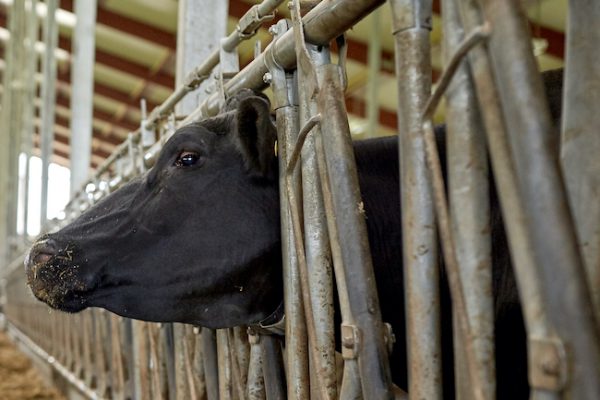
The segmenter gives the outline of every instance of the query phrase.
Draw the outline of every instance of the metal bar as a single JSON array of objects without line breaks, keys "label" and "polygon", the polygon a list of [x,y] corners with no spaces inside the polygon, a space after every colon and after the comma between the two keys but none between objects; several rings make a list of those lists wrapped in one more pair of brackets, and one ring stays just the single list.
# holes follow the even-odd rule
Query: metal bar
[{"label": "metal bar", "polygon": [[[333,295],[333,273],[326,219],[316,154],[316,138],[320,136],[320,126],[314,126],[314,133],[307,138],[302,148],[302,185],[304,228],[305,246],[309,287],[313,313],[315,322],[314,344],[318,349],[317,353],[321,359],[317,362],[312,360],[316,368],[309,369],[312,373],[311,384],[315,386],[320,382],[324,386],[327,397],[321,400],[337,398],[337,388],[335,362],[335,337]],[[309,126],[316,116],[320,122],[321,117],[318,113],[316,100],[308,90],[312,85],[306,82],[306,73],[301,66],[298,71],[298,89],[300,100],[300,122]],[[316,66],[330,63],[329,48],[307,45],[308,54]],[[319,374],[318,380],[313,374]]]},{"label": "metal bar", "polygon": [[219,400],[229,400],[233,399],[234,391],[232,379],[231,348],[227,335],[227,329],[217,329],[216,334],[217,345],[218,365],[219,389]]},{"label": "metal bar", "polygon": [[493,26],[493,33],[489,42],[489,47],[506,123],[512,152],[519,176],[518,187],[523,200],[537,268],[541,279],[544,298],[552,312],[548,314],[559,336],[570,350],[574,366],[567,387],[567,393],[576,398],[600,398],[600,336],[594,316],[590,293],[585,281],[585,273],[578,250],[574,226],[569,212],[556,149],[557,144],[550,134],[553,129],[548,108],[536,62],[532,52],[527,20],[517,1],[505,1],[487,0],[481,2],[485,15]]},{"label": "metal bar", "polygon": [[28,241],[29,193],[30,169],[30,158],[32,151],[33,143],[35,107],[34,102],[36,85],[35,81],[35,77],[37,70],[37,53],[35,47],[38,37],[38,21],[36,9],[37,4],[37,0],[29,0],[26,4],[26,30],[24,75],[26,79],[24,82],[23,114],[21,116],[23,120],[22,141],[22,151],[25,156],[24,174],[21,186],[22,194],[21,202],[23,231],[23,244],[27,245]]},{"label": "metal bar", "polygon": [[46,0],[47,11],[43,26],[44,55],[42,61],[43,80],[41,86],[41,96],[42,100],[41,115],[42,122],[41,139],[42,176],[41,191],[40,231],[44,231],[47,227],[48,183],[48,170],[51,156],[53,151],[52,146],[54,139],[56,84],[57,67],[55,53],[58,41],[58,24],[56,20],[56,11],[58,7],[58,0]]},{"label": "metal bar", "polygon": [[150,379],[148,345],[148,324],[145,322],[135,320],[132,321],[133,327],[133,339],[132,348],[133,346],[132,356],[134,361],[131,373],[133,377],[133,389],[134,398],[146,399],[150,399]]},{"label": "metal bar", "polygon": [[381,317],[377,292],[370,254],[367,232],[352,145],[343,96],[343,92],[339,67],[334,65],[320,67],[321,78],[318,101],[320,114],[329,116],[321,121],[323,144],[335,213],[338,237],[332,239],[340,243],[343,261],[347,279],[350,309],[355,325],[354,338],[347,338],[343,331],[342,335],[344,346],[355,347],[362,384],[363,397],[373,399],[392,398],[388,353],[384,337],[385,332]]},{"label": "metal bar", "polygon": [[219,395],[219,384],[217,355],[216,344],[216,336],[215,331],[211,329],[203,328],[200,336],[203,359],[203,362],[205,375],[207,396],[208,400],[217,400]]},{"label": "metal bar", "polygon": [[70,177],[71,197],[87,182],[90,166],[92,131],[93,85],[94,81],[93,72],[95,53],[95,40],[96,0],[75,0],[75,7],[76,23],[73,38],[72,76],[71,111],[71,148],[78,151],[71,151],[71,173]]},{"label": "metal bar", "polygon": [[[307,41],[316,44],[326,44],[331,40],[340,35],[354,25],[375,8],[382,4],[384,0],[335,0],[327,2],[322,2],[306,14],[303,20]],[[291,68],[295,62],[294,37],[290,32],[282,36],[281,41],[275,49],[272,44],[256,59],[247,66],[244,71],[232,78],[225,86],[225,95],[228,96],[243,88],[259,89],[264,88],[265,84],[263,77],[267,70],[266,64],[268,57],[284,68]],[[219,109],[219,94],[213,94],[207,99],[191,114],[180,123],[185,124],[204,116],[215,115]],[[166,118],[175,105],[186,93],[182,93],[177,97],[175,93],[153,111],[147,122],[148,129]],[[98,167],[93,179],[97,179],[109,170],[114,162],[127,152],[127,146],[122,144]],[[145,165],[151,168],[166,137],[160,142],[151,147],[144,156]],[[133,144],[139,143],[141,130],[137,129],[133,137]],[[197,67],[195,71],[210,71],[212,67],[207,69],[205,64],[212,62],[208,60],[201,66]],[[71,201],[65,208],[69,210],[73,208],[75,202]],[[84,196],[81,189],[74,197]]]},{"label": "metal bar", "polygon": [[[163,103],[152,111],[147,122],[146,128],[150,129],[155,124],[169,115],[177,103],[204,81],[208,78],[212,70],[216,67],[219,62],[219,49],[213,51],[210,55],[204,58],[205,61],[199,65],[186,75],[181,84]],[[240,26],[225,39],[223,48],[227,51],[230,51],[243,41],[253,36],[267,14],[271,14],[277,6],[283,2],[283,0],[271,1],[273,0],[265,0],[264,2],[247,12],[240,20],[248,21],[248,25]],[[212,2],[209,5],[211,9],[215,6]]]},{"label": "metal bar", "polygon": [[285,380],[285,371],[283,361],[281,346],[279,339],[271,335],[262,335],[260,341],[262,353],[263,366],[263,373],[266,396],[267,400],[281,400],[286,399]]},{"label": "metal bar", "polygon": [[[347,326],[354,325],[354,319],[351,313],[348,289],[345,269],[342,254],[342,250],[339,241],[332,240],[330,243],[337,289],[337,295],[339,300],[342,323]],[[358,400],[362,399],[362,391],[361,382],[357,360],[350,356],[344,358],[342,378],[339,393],[340,399],[354,399]],[[322,135],[317,137],[315,150],[317,155],[318,169],[326,215],[334,215],[334,207],[323,147],[322,139]],[[337,227],[333,218],[327,218],[327,222],[328,232],[330,237],[339,237]]]},{"label": "metal bar", "polygon": [[390,0],[393,16],[393,30],[395,38],[396,75],[398,80],[398,120],[400,164],[402,231],[403,235],[403,258],[405,303],[407,330],[407,345],[409,369],[409,392],[411,397],[433,399],[442,399],[442,374],[440,358],[432,355],[441,354],[439,275],[432,188],[425,164],[425,150],[420,119],[431,89],[431,68],[429,38],[431,27],[431,1],[408,1]]},{"label": "metal bar", "polygon": [[37,356],[44,360],[84,396],[89,399],[97,399],[98,397],[97,393],[86,386],[84,382],[59,363],[57,363],[54,357],[50,355],[37,344],[29,338],[29,336],[21,331],[17,326],[12,324],[9,321],[8,326],[9,334],[17,341],[21,342]]},{"label": "metal bar", "polygon": [[125,380],[123,368],[124,364],[122,343],[121,326],[123,319],[115,314],[110,314],[110,335],[111,361],[110,365],[111,371],[111,395],[117,399],[125,399]]},{"label": "metal bar", "polygon": [[[476,398],[484,400],[483,381],[475,354],[473,328],[469,322],[467,312],[467,305],[464,286],[460,276],[461,268],[459,264],[451,227],[441,162],[437,147],[433,124],[433,115],[454,74],[460,65],[460,61],[467,53],[474,46],[489,35],[489,26],[486,25],[475,29],[458,45],[443,74],[436,89],[425,107],[423,114],[423,128],[427,165],[431,175],[438,229],[441,241],[445,263],[445,268],[452,298],[455,318],[455,325],[458,329],[458,334],[462,337],[469,380],[472,387],[471,393]],[[483,289],[483,293],[487,293],[491,305],[491,282],[487,282],[490,290]],[[488,275],[491,281],[491,268]],[[473,301],[478,304],[476,296]]]},{"label": "metal bar", "polygon": [[600,184],[600,135],[597,128],[600,124],[600,90],[590,90],[590,84],[600,82],[600,65],[597,61],[598,50],[596,45],[600,42],[600,31],[594,27],[600,17],[600,3],[596,1],[569,1],[565,84],[564,93],[561,158],[565,182],[568,190],[569,200],[579,240],[579,245],[587,275],[587,280],[595,309],[596,322],[600,322],[600,202],[598,201]]},{"label": "metal bar", "polygon": [[[536,273],[530,238],[526,230],[526,220],[522,203],[518,194],[516,173],[513,166],[505,126],[501,114],[501,108],[493,80],[489,59],[484,47],[476,46],[469,55],[470,64],[484,123],[495,181],[502,210],[522,304],[530,343],[533,338],[549,338],[550,329],[542,297],[540,283]],[[465,29],[472,29],[483,22],[477,0],[469,0],[457,3],[460,9],[462,22]],[[532,398],[552,400],[560,398],[559,391],[538,386],[536,381],[531,379],[533,372],[541,366],[530,363],[529,368]],[[497,384],[498,394],[503,394],[502,390],[515,383],[511,381],[503,381],[500,374]],[[497,371],[501,374],[506,372]]]},{"label": "metal bar", "polygon": [[232,361],[234,381],[235,388],[238,398],[243,399],[246,397],[246,390],[248,378],[248,369],[249,365],[250,349],[248,341],[248,336],[245,329],[242,327],[234,327],[228,331],[229,338],[232,348]]},{"label": "metal bar", "polygon": [[262,363],[263,364],[261,344],[259,343],[260,337],[257,333],[253,332],[249,332],[250,354],[248,377],[247,396],[248,400],[265,400],[266,396],[264,384]]},{"label": "metal bar", "polygon": [[[220,39],[226,35],[227,31],[228,2],[216,2],[209,0],[181,0],[178,5],[178,19],[176,65],[176,88],[185,87],[186,78],[190,73],[194,73],[194,67],[199,65],[213,53],[214,44],[219,43]],[[175,108],[175,112],[180,115],[186,115],[193,111],[205,95],[206,85],[199,85],[193,95],[186,96],[179,101]],[[219,53],[217,48],[217,62]],[[208,72],[214,68],[215,64]]]},{"label": "metal bar", "polygon": [[0,244],[4,258],[5,264],[11,259],[16,235],[16,222],[18,199],[18,159],[21,148],[22,119],[14,116],[22,116],[22,101],[24,84],[22,75],[24,71],[23,60],[24,56],[25,20],[25,1],[19,1],[10,10],[8,24],[11,35],[6,48],[6,66],[4,76],[4,88],[2,108],[2,120],[4,135],[0,135],[4,141],[2,147],[3,154],[1,158],[3,163],[1,178],[0,196],[4,199],[0,207],[2,230]]},{"label": "metal bar", "polygon": [[376,9],[370,14],[371,30],[371,34],[368,47],[368,66],[366,90],[367,92],[367,108],[366,112],[367,120],[367,128],[364,136],[368,138],[376,136],[379,128],[379,85],[381,69],[381,61],[382,57],[381,50],[381,37],[380,33],[381,9]]},{"label": "metal bar", "polygon": [[[320,3],[302,18],[302,22],[307,42],[318,45],[328,45],[330,41],[343,33],[384,2],[383,0],[333,0]],[[267,58],[271,58],[279,65],[285,69],[293,68],[296,58],[293,33],[289,30],[277,42],[275,46],[272,42],[260,56],[251,62],[242,72],[231,79],[224,88],[227,96],[244,88],[260,89],[266,87],[262,77],[268,70],[266,66]],[[195,120],[203,116],[215,115],[218,111],[218,96],[214,94],[207,99],[191,114],[182,123],[184,124]]]},{"label": "metal bar", "polygon": [[[463,285],[469,323],[472,329],[473,350],[475,351],[476,368],[479,372],[483,398],[492,400],[496,397],[494,351],[494,306],[492,290],[491,235],[488,227],[490,223],[488,169],[484,128],[480,117],[469,67],[467,61],[463,61],[455,74],[446,94],[446,121],[448,180],[448,193],[452,226],[460,269],[459,274]],[[465,35],[456,4],[452,1],[444,1],[442,5],[442,17],[444,34],[443,53],[445,67]],[[454,345],[456,397],[462,399],[472,399],[471,390],[473,386],[470,382],[467,366],[466,339],[461,333],[456,319],[454,319]]]},{"label": "metal bar", "polygon": [[[289,399],[301,399],[308,398],[310,392],[308,366],[308,343],[304,312],[300,291],[299,260],[295,251],[294,238],[292,231],[291,210],[292,206],[288,197],[282,194],[280,198],[281,232],[284,296],[286,341],[287,395]],[[288,180],[287,165],[293,157],[294,147],[299,129],[296,74],[288,73],[271,58],[266,58],[271,76],[271,83],[274,96],[274,108],[276,116],[279,170],[279,180],[280,192],[284,194],[291,190],[299,197],[300,177],[300,172],[294,173],[292,179]],[[278,21],[276,26],[271,28],[276,43],[289,28],[286,20]],[[263,358],[263,373],[265,369],[265,363],[270,361]],[[287,188],[290,183],[294,186]]]}]

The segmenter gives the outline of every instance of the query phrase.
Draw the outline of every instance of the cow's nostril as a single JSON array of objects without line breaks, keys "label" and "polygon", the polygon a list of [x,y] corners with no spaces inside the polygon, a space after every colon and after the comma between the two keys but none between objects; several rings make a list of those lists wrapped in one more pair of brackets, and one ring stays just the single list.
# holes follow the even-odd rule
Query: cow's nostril
[{"label": "cow's nostril", "polygon": [[36,264],[42,264],[48,262],[50,259],[54,254],[47,253],[43,252],[41,252],[34,256],[33,263]]},{"label": "cow's nostril", "polygon": [[57,254],[58,250],[58,246],[55,240],[50,238],[47,238],[34,244],[30,250],[25,263],[27,267],[31,267],[34,265],[44,264],[48,262],[53,256]]}]

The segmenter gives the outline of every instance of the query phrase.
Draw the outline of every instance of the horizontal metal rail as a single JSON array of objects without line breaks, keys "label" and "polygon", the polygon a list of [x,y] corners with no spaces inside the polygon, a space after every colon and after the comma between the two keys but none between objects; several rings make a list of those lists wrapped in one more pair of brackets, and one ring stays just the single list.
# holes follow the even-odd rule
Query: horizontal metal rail
[{"label": "horizontal metal rail", "polygon": [[[320,3],[305,15],[302,20],[307,41],[316,44],[327,44],[338,36],[342,34],[374,9],[383,4],[385,0],[369,0],[365,1],[353,0],[336,0]],[[278,40],[276,46],[269,45],[265,51],[235,76],[230,79],[224,88],[226,97],[243,88],[262,89],[267,85],[262,78],[268,72],[265,62],[266,57],[271,57],[280,65],[285,68],[289,68],[293,66],[296,60],[293,34],[290,30]],[[98,168],[92,177],[75,195],[66,207],[67,213],[79,206],[81,202],[85,202],[88,195],[85,190],[87,185],[96,183],[101,180],[103,175],[108,174],[117,160],[122,158],[129,153],[131,146],[127,141],[119,145],[115,150]],[[187,94],[185,84],[175,91],[184,94],[174,102],[174,94],[154,110],[145,123],[145,127],[161,130],[159,122],[163,121],[177,102]],[[219,94],[213,94],[208,98],[191,114],[180,123],[182,125],[207,116],[215,115],[219,109]],[[146,167],[152,166],[162,146],[162,141],[158,141],[149,149],[144,149],[143,161]],[[213,64],[212,57],[199,67],[186,78],[186,82],[192,80],[192,76],[207,76],[217,64]],[[280,1],[267,1],[269,8],[265,4],[257,11],[249,11],[241,20],[251,18],[248,14],[257,13],[261,16],[267,15],[266,10]],[[134,146],[139,146],[141,139],[141,128],[132,133],[131,140]],[[124,174],[126,179],[134,175],[131,169]],[[227,45],[231,46],[238,39],[228,39]]]}]

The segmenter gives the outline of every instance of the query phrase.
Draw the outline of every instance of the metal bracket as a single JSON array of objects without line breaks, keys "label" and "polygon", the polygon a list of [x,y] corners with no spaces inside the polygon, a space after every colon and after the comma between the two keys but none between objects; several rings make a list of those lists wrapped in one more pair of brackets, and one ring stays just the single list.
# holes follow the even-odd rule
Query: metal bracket
[{"label": "metal bracket", "polygon": [[358,355],[360,343],[360,330],[355,325],[345,324],[341,324],[342,346],[342,355],[344,359],[356,359]]},{"label": "metal bracket", "polygon": [[529,338],[529,380],[532,387],[542,389],[554,391],[560,391],[565,387],[568,379],[568,370],[567,353],[563,342],[558,339],[552,338]]},{"label": "metal bracket", "polygon": [[[291,85],[293,90],[288,90],[289,86],[287,83],[289,76],[281,65],[277,61],[274,56],[275,42],[289,30],[289,21],[282,19],[269,28],[269,32],[273,37],[273,42],[267,47],[265,57],[265,64],[269,71],[263,77],[263,82],[270,84],[273,91],[273,109],[276,110],[280,108],[293,105],[297,105],[297,92],[295,84]],[[272,83],[277,82],[277,85]]]},{"label": "metal bracket", "polygon": [[272,20],[275,16],[275,10],[273,13],[261,16],[259,12],[259,5],[254,5],[248,12],[241,17],[236,28],[240,38],[245,39],[252,37],[261,26],[263,22]]},{"label": "metal bracket", "polygon": [[253,327],[248,327],[247,329],[248,341],[250,345],[256,345],[260,343],[260,335],[258,331]]}]

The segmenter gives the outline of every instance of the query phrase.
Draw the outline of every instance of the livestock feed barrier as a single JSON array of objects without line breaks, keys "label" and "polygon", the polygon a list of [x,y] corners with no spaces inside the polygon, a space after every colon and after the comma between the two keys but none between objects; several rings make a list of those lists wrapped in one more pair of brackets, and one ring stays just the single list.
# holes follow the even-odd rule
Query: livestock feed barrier
[{"label": "livestock feed barrier", "polygon": [[[600,399],[600,162],[600,112],[600,96],[587,87],[600,81],[600,67],[594,56],[599,38],[600,5],[594,1],[569,2],[560,158],[546,134],[552,127],[524,13],[518,0],[441,0],[445,65],[437,86],[432,90],[429,39],[432,17],[432,0],[323,0],[304,14],[299,0],[288,2],[292,20],[281,19],[269,28],[274,40],[240,72],[236,46],[249,39],[283,1],[265,1],[252,7],[214,53],[190,73],[164,103],[143,116],[138,129],[102,164],[66,207],[66,218],[53,228],[63,226],[107,195],[152,167],[165,141],[181,125],[217,114],[227,98],[245,87],[260,91],[270,86],[277,128],[281,212],[285,318],[274,325],[212,330],[183,324],[160,324],[127,319],[97,308],[70,315],[50,309],[29,294],[21,256],[0,271],[0,299],[9,334],[36,356],[48,363],[74,393],[92,399],[389,399],[393,398],[442,399],[441,320],[438,246],[443,256],[453,307],[456,397],[462,399],[494,399],[496,391],[494,360],[494,305],[492,294],[488,159],[498,193],[527,328],[529,382],[534,399]],[[346,48],[344,32],[381,5],[392,12],[398,97],[398,121],[403,227],[404,273],[409,381],[408,394],[392,385],[388,356],[394,333],[381,317],[365,222],[344,99]],[[444,95],[446,100],[448,180],[445,185],[433,130],[432,115]],[[173,108],[211,76],[216,87],[189,115],[179,119]],[[334,297],[338,299],[341,324],[334,323]],[[342,344],[336,355],[336,330]]]}]

